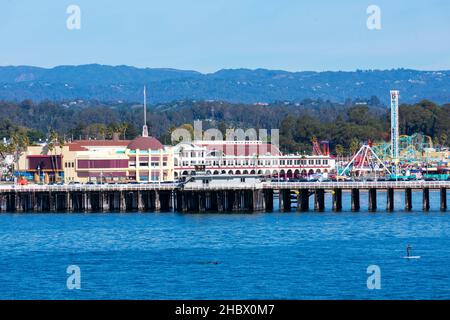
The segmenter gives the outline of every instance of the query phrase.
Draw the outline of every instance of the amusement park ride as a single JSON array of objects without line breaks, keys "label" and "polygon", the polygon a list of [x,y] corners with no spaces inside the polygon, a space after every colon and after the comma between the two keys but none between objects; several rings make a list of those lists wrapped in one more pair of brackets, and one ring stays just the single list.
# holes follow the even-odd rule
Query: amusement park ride
[{"label": "amusement park ride", "polygon": [[399,91],[394,90],[390,92],[391,98],[391,142],[372,143],[370,140],[360,148],[342,170],[338,170],[338,177],[343,178],[348,175],[359,176],[388,176],[394,179],[402,178],[403,179],[420,177],[425,166],[427,172],[432,162],[438,163],[439,159],[432,158],[433,143],[431,137],[416,133],[410,136],[404,135],[399,135],[399,116],[398,107]]},{"label": "amusement park ride", "polygon": [[391,172],[373,150],[371,141],[369,141],[368,144],[364,144],[352,158],[351,160],[344,168],[340,173],[340,177],[351,171],[353,173],[357,175],[366,175],[371,173],[375,174],[380,174],[387,173],[392,174]]},{"label": "amusement park ride", "polygon": [[329,143],[328,141],[321,141],[319,145],[318,139],[314,137],[312,140],[313,150],[313,155],[318,156],[330,156]]}]

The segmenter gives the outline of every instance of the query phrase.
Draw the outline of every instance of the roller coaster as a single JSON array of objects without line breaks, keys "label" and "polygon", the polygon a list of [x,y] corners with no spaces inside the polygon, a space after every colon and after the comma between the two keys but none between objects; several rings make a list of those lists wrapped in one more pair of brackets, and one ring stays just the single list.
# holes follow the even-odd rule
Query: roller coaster
[{"label": "roller coaster", "polygon": [[[423,162],[429,160],[428,157],[427,150],[433,148],[433,142],[431,137],[418,133],[409,136],[407,135],[399,135],[399,162],[404,164],[409,163],[414,163]],[[373,151],[377,154],[379,158],[383,161],[389,162],[392,161],[391,154],[391,144],[388,142],[383,142],[379,143],[374,143],[372,147]]]},{"label": "roller coaster", "polygon": [[338,171],[338,176],[352,175],[359,176],[368,176],[380,174],[399,178],[412,177],[414,173],[421,172],[423,167],[434,167],[443,159],[435,159],[431,156],[433,148],[433,142],[431,137],[418,133],[410,136],[404,135],[399,135],[399,157],[397,162],[392,158],[390,142],[373,143],[369,141],[361,146],[361,147],[353,156],[349,162]]},{"label": "roller coaster", "polygon": [[[391,90],[391,142],[385,142],[373,143],[370,141],[362,145],[360,149],[354,154],[349,162],[343,165],[341,170],[337,168],[338,177],[344,178],[349,175],[358,176],[367,176],[388,175],[390,179],[414,179],[423,175],[426,179],[435,178],[439,180],[445,180],[450,179],[450,171],[448,149],[445,154],[436,151],[433,147],[433,142],[431,137],[419,133],[415,133],[411,135],[399,135],[398,108],[398,103],[399,91]],[[318,142],[314,140],[315,146],[314,150],[320,150]],[[437,177],[431,177],[429,171],[433,171],[431,174]]]}]

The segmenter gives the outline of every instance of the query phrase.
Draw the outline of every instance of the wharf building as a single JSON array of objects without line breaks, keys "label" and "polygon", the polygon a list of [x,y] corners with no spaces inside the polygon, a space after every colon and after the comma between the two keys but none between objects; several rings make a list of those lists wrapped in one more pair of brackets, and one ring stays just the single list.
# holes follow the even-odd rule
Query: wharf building
[{"label": "wharf building", "polygon": [[283,154],[276,146],[259,141],[196,141],[189,143],[184,142],[174,146],[164,146],[156,138],[143,135],[133,140],[84,140],[74,141],[61,146],[56,146],[51,152],[45,145],[31,146],[20,157],[16,170],[16,175],[24,177],[30,182],[42,183],[63,182],[125,183],[130,182],[163,182],[177,180],[184,176],[189,176],[195,174],[196,166],[202,165],[209,175],[256,175],[286,179],[294,179],[318,173],[330,173],[335,171],[335,159],[328,155],[315,155]]},{"label": "wharf building", "polygon": [[211,141],[203,141],[183,142],[174,147],[174,176],[177,178],[194,174],[195,167],[201,165],[205,167],[206,174],[217,175],[261,175],[269,177],[279,177],[285,179],[294,179],[318,173],[330,173],[335,171],[335,159],[329,155],[317,155],[283,154],[277,146],[265,142],[252,140],[246,141],[233,141],[213,140]]},{"label": "wharf building", "polygon": [[150,182],[173,181],[174,177],[173,154],[173,148],[164,146],[155,137],[141,136],[133,140],[81,140],[68,143],[62,146],[57,146],[50,152],[45,145],[29,146],[19,159],[16,175],[24,177],[29,181],[44,183],[61,182],[69,183],[74,182],[84,183],[89,182],[115,182],[119,183],[132,182]]},{"label": "wharf building", "polygon": [[335,171],[335,160],[327,153],[318,155],[282,154],[276,145],[254,140],[237,140],[229,141],[217,140],[186,142],[182,142],[175,146],[165,146],[154,137],[149,136],[146,115],[146,95],[144,87],[144,117],[142,135],[132,140],[120,140],[116,134],[112,140],[81,140],[55,146],[50,150],[47,144],[31,146],[21,155],[15,169],[15,176],[25,178],[28,182],[45,183],[61,182],[68,183],[84,183],[91,182],[96,183],[161,182],[174,181],[186,176],[194,175],[197,166],[205,167],[206,174],[215,175],[255,175],[291,179],[318,173],[327,173]]}]

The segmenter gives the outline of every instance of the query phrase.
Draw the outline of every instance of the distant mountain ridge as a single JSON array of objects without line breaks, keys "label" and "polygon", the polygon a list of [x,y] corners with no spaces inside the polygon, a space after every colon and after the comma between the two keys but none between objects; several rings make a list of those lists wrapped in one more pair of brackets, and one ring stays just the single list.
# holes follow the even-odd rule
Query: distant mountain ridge
[{"label": "distant mountain ridge", "polygon": [[19,101],[29,99],[36,101],[49,100],[67,100],[82,99],[86,100],[138,102],[142,101],[142,88],[144,84],[148,86],[148,93],[150,104],[178,100],[222,100],[232,102],[252,103],[280,101],[301,101],[308,98],[343,102],[347,99],[367,99],[375,95],[387,105],[389,98],[389,90],[394,89],[400,90],[401,102],[412,103],[425,99],[440,103],[450,103],[450,71],[421,71],[408,69],[374,70],[346,72],[338,71],[314,72],[310,71],[292,72],[278,70],[256,69],[224,69],[213,73],[205,74],[195,71],[160,68],[139,68],[127,66],[112,66],[92,64],[76,66],[60,66],[49,69],[29,66],[10,66],[0,67],[0,99]]}]

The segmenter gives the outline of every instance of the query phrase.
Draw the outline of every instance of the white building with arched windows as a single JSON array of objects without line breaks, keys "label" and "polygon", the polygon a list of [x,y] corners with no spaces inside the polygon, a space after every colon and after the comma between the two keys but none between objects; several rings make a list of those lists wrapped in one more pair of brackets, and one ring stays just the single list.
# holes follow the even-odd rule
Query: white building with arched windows
[{"label": "white building with arched windows", "polygon": [[282,154],[278,147],[272,145],[261,141],[194,141],[190,143],[183,142],[174,147],[174,172],[175,178],[190,175],[195,171],[195,166],[203,164],[206,168],[206,173],[216,175],[225,174],[229,175],[242,174],[251,174],[264,175],[269,177],[296,178],[307,176],[316,173],[330,173],[335,171],[335,159],[328,155],[321,155],[317,156],[296,154]]}]

